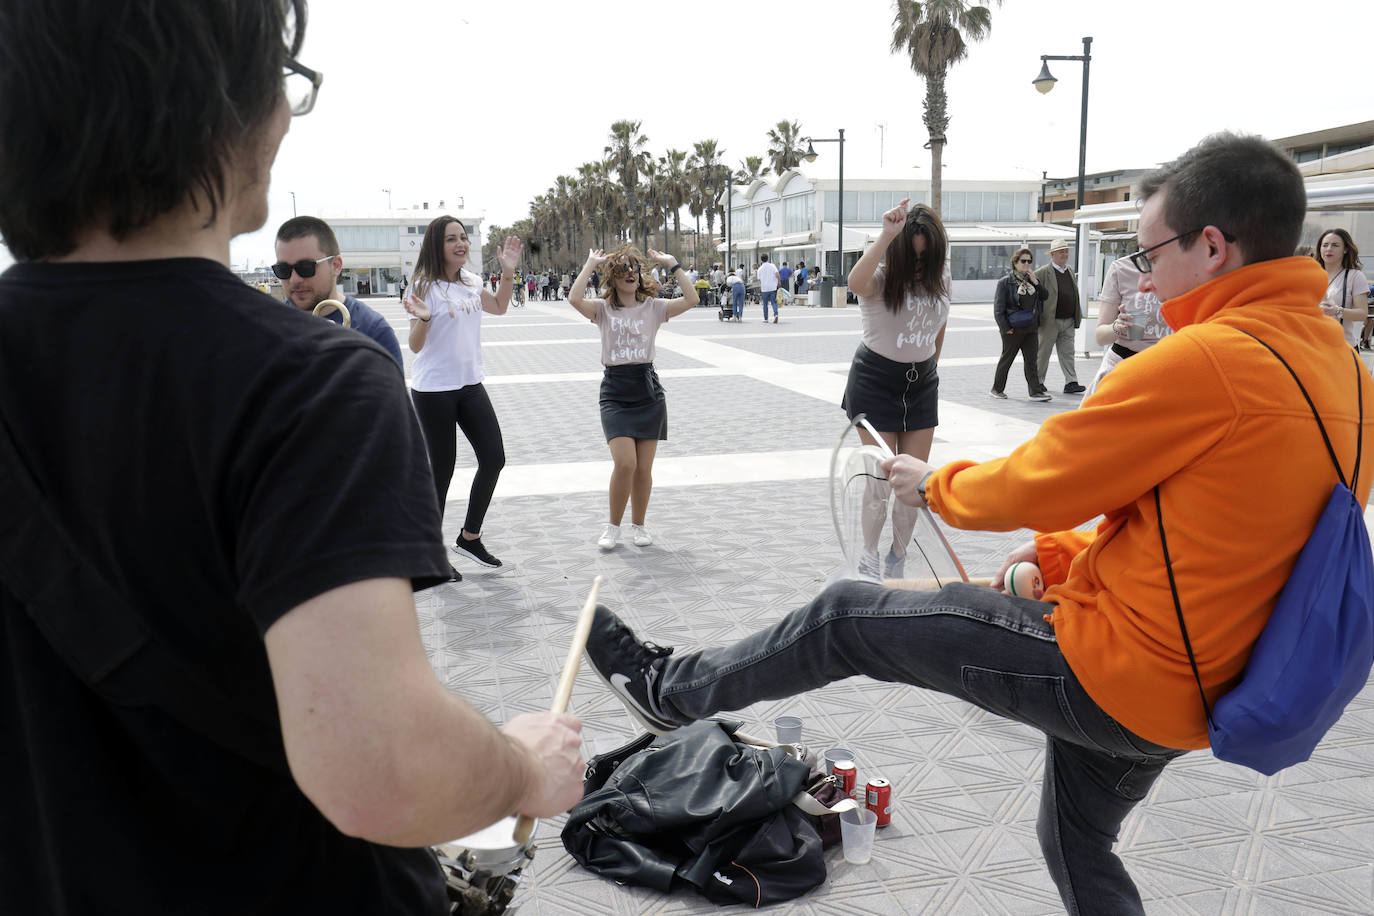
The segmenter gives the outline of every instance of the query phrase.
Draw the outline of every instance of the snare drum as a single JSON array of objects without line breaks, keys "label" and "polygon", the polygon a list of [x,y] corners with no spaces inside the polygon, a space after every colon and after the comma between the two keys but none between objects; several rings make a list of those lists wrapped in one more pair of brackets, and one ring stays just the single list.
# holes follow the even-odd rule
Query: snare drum
[{"label": "snare drum", "polygon": [[434,847],[447,879],[450,899],[457,904],[454,913],[501,913],[505,911],[520,881],[522,871],[533,858],[536,848],[532,841],[522,846],[514,841],[516,817],[508,817],[478,832]]}]

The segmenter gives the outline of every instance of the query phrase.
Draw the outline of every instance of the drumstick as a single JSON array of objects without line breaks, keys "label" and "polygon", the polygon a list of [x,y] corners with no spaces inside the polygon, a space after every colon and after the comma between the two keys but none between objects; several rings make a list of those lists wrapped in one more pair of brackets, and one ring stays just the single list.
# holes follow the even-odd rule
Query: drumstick
[{"label": "drumstick", "polygon": [[[934,591],[939,589],[949,582],[960,581],[955,579],[943,581],[932,578],[889,578],[882,581],[883,587],[921,591]],[[971,578],[967,580],[968,584],[990,587],[993,581],[989,576],[982,578]]]},{"label": "drumstick", "polygon": [[[604,580],[599,574],[593,582],[576,624],[574,633],[551,706],[551,713],[561,713],[566,710],[580,665],[580,661],[590,632],[600,588]],[[526,815],[519,815],[514,830],[514,841],[522,847],[529,842],[535,819]]]}]

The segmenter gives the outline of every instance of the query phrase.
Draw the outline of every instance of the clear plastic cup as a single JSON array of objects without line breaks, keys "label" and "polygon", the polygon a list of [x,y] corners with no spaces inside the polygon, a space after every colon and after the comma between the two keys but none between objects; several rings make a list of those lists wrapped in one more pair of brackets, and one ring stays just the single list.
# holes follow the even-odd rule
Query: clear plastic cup
[{"label": "clear plastic cup", "polygon": [[877,814],[865,807],[841,812],[840,820],[842,844],[844,860],[852,864],[864,864],[870,861],[876,830]]},{"label": "clear plastic cup", "polygon": [[773,721],[776,731],[777,740],[778,744],[797,744],[801,738],[803,721],[800,717],[792,716],[778,716]]},{"label": "clear plastic cup", "polygon": [[834,764],[839,761],[846,760],[854,761],[854,751],[844,747],[836,747],[828,750],[824,753],[825,769],[827,776],[833,772]]}]

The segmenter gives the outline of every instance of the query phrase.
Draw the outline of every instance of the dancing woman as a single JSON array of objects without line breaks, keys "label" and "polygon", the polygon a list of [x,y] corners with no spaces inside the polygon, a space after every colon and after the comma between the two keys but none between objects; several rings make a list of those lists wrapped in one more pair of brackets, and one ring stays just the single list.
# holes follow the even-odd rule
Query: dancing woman
[{"label": "dancing woman", "polygon": [[[598,325],[601,335],[604,373],[600,391],[601,421],[614,463],[609,486],[609,521],[597,543],[602,550],[613,550],[618,544],[627,499],[632,507],[631,537],[637,546],[649,546],[653,539],[643,525],[652,486],[652,467],[658,442],[667,438],[666,398],[653,365],[655,337],[661,324],[697,305],[697,296],[677,258],[651,249],[647,260],[635,247],[627,245],[608,255],[599,249],[591,251],[569,293],[569,303],[581,314]],[[668,300],[656,298],[659,288],[649,271],[651,261],[667,269],[668,275],[675,276],[683,296]],[[603,262],[607,267],[601,298],[586,298],[588,279]]]},{"label": "dancing woman", "polygon": [[508,236],[498,259],[502,269],[499,287],[494,294],[486,289],[477,275],[465,269],[471,247],[464,224],[450,216],[439,216],[428,225],[404,306],[411,317],[408,344],[417,355],[412,368],[412,399],[425,438],[442,518],[456,459],[456,426],[461,429],[474,450],[477,466],[470,490],[465,521],[452,549],[485,566],[499,568],[502,564],[480,541],[483,523],[505,460],[502,431],[484,384],[481,348],[481,314],[505,315],[511,299],[515,271],[523,248],[518,239]]},{"label": "dancing woman", "polygon": [[[906,199],[883,215],[880,236],[858,261],[848,276],[849,287],[858,297],[863,336],[852,361],[842,405],[850,419],[864,413],[892,451],[928,460],[937,421],[938,380],[937,365],[950,310],[950,277],[947,236],[938,215],[923,203],[908,211]],[[864,507],[864,552],[859,564],[860,575],[877,579],[885,573],[879,567],[878,544],[887,518],[887,484],[876,481]],[[902,577],[906,550],[916,523],[916,511],[899,502],[892,509],[892,545],[886,557],[885,574],[890,577]],[[872,442],[868,432],[859,430],[865,441]]]}]

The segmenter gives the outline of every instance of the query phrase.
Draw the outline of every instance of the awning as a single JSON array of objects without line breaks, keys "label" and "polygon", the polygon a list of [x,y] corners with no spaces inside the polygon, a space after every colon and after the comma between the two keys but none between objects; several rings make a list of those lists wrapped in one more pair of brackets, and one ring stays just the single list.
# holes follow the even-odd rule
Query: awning
[{"label": "awning", "polygon": [[1041,243],[1048,243],[1059,239],[1074,240],[1077,234],[1073,228],[1052,223],[1026,222],[1022,223],[957,225],[946,226],[946,234],[952,244]]},{"label": "awning", "polygon": [[[857,229],[846,226],[844,232],[845,249],[850,251],[865,249],[869,243],[876,239],[881,230],[875,229]],[[821,239],[822,246],[827,251],[837,249],[838,228],[836,223],[827,221],[822,224]]]},{"label": "awning", "polygon": [[1104,222],[1133,222],[1139,219],[1139,202],[1134,200],[1128,201],[1117,201],[1087,205],[1075,211],[1073,221],[1075,225],[1083,224],[1087,225]]},{"label": "awning", "polygon": [[[754,250],[758,248],[759,244],[758,240],[751,239],[745,240],[732,240],[729,247],[734,250]],[[722,242],[716,246],[716,252],[724,252],[728,249],[726,243]]]},{"label": "awning", "polygon": [[1323,176],[1326,180],[1309,180],[1305,183],[1309,210],[1321,210],[1374,209],[1374,181],[1369,178],[1350,180],[1329,180],[1329,176]]}]

